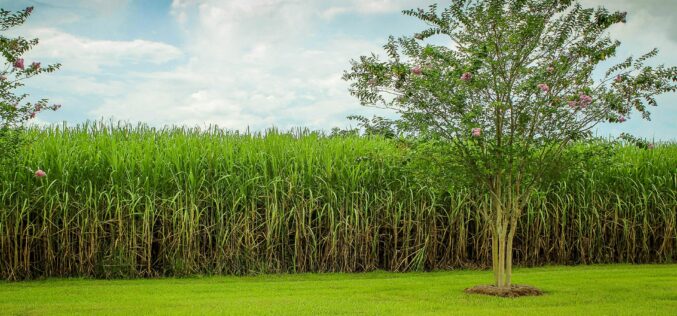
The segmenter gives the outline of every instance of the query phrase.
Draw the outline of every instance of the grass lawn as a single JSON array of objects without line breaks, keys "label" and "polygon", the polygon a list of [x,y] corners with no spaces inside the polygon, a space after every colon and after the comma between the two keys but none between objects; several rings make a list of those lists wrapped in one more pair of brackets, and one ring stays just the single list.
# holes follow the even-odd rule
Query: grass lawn
[{"label": "grass lawn", "polygon": [[462,289],[474,285],[492,282],[489,271],[460,271],[417,273],[399,273],[377,272],[357,274],[322,274],[268,275],[245,277],[213,277],[123,280],[54,279],[42,281],[16,282],[0,282],[0,314],[38,315],[57,314],[116,314],[125,315],[158,314],[268,314],[310,315],[325,314],[365,315],[460,314],[478,315],[487,314],[529,315],[677,315],[677,264],[665,265],[614,265],[517,269],[514,283],[534,285],[547,292],[542,297],[500,298],[465,294]]}]

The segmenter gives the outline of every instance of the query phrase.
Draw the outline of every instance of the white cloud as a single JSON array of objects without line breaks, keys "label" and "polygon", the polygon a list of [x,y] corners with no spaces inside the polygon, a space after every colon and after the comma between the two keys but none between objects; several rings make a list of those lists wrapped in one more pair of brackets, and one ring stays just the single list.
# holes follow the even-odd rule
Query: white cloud
[{"label": "white cloud", "polygon": [[83,73],[98,73],[102,67],[139,65],[140,64],[162,64],[181,57],[182,53],[178,48],[167,44],[143,40],[121,41],[97,40],[80,37],[51,28],[30,29],[27,36],[31,38],[40,38],[40,43],[26,56],[30,58],[34,56],[51,60],[58,60],[70,71],[75,71]]},{"label": "white cloud", "polygon": [[356,11],[362,13],[385,13],[389,12],[398,11],[405,7],[410,7],[406,4],[412,4],[416,1],[406,1],[386,0],[382,0],[362,1],[358,0],[356,1],[352,1],[353,5],[356,7]]},{"label": "white cloud", "polygon": [[430,1],[401,0],[345,0],[341,1],[323,1],[322,3],[327,6],[322,9],[321,14],[322,18],[330,19],[338,15],[351,13],[364,14],[380,14],[400,12],[405,9],[409,9],[419,7],[425,7],[434,2]]},{"label": "white cloud", "polygon": [[319,18],[318,8],[308,1],[257,0],[245,2],[241,1],[219,2],[202,1],[191,5],[184,1],[174,1],[171,14],[183,25],[187,34],[185,46],[188,62],[171,73],[152,74],[153,80],[144,82],[134,87],[119,99],[109,98],[103,106],[92,111],[92,115],[99,117],[115,116],[120,119],[146,121],[158,124],[165,123],[196,125],[217,124],[222,127],[241,129],[247,128],[260,129],[274,125],[284,128],[299,126],[315,128],[329,128],[345,121],[345,113],[351,109],[360,110],[356,100],[347,93],[347,84],[340,79],[342,72],[349,67],[349,59],[373,51],[379,51],[381,44],[346,37],[324,38],[311,31]]}]

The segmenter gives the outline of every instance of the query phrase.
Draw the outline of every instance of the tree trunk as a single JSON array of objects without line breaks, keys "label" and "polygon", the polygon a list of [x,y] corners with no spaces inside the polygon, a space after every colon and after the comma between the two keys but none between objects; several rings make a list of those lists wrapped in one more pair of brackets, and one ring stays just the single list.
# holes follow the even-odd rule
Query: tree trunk
[{"label": "tree trunk", "polygon": [[495,287],[503,287],[505,262],[504,259],[504,253],[505,249],[502,236],[503,234],[502,220],[503,216],[503,208],[501,204],[501,178],[499,174],[495,179],[492,195],[492,207],[495,208],[492,229],[493,236],[492,237],[492,245],[494,244],[498,245],[491,252],[497,254],[497,258],[493,261],[495,265],[494,269],[495,283]]},{"label": "tree trunk", "polygon": [[492,184],[491,201],[494,212],[491,218],[492,246],[492,264],[495,286],[501,288],[509,288],[512,284],[513,241],[517,226],[517,221],[521,213],[520,196],[514,193],[511,188],[507,193],[503,190],[502,185],[501,176],[497,175]]},{"label": "tree trunk", "polygon": [[498,270],[499,263],[498,256],[498,241],[497,237],[498,235],[497,231],[494,226],[492,229],[492,249],[491,247],[492,255],[492,266],[494,277],[495,282],[495,286],[498,286],[498,279],[499,281]]},{"label": "tree trunk", "polygon": [[506,229],[499,229],[492,237],[492,261],[494,273],[495,286],[501,288],[506,287],[510,287],[512,274],[512,262],[514,229],[510,226],[510,233],[507,233]]}]

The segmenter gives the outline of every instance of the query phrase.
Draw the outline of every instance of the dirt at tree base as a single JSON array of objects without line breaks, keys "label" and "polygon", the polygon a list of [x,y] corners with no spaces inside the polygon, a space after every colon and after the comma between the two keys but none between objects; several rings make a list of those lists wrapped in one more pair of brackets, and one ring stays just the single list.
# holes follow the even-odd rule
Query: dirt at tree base
[{"label": "dirt at tree base", "polygon": [[538,296],[543,295],[542,291],[534,287],[526,285],[513,285],[508,288],[500,288],[493,285],[479,285],[470,288],[466,288],[464,291],[469,294],[478,294],[495,296],[506,297],[534,296]]}]

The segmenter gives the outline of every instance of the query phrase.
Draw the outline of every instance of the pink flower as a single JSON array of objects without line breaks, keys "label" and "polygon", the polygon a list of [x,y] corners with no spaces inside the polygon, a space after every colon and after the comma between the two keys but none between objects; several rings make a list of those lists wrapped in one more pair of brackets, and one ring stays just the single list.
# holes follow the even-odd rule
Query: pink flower
[{"label": "pink flower", "polygon": [[654,145],[653,143],[649,143],[647,146],[648,149],[650,150],[654,149]]},{"label": "pink flower", "polygon": [[35,111],[34,111],[30,113],[30,118],[32,119],[36,117],[37,112]]},{"label": "pink flower", "polygon": [[617,119],[619,123],[622,123],[626,121],[626,118],[625,117],[621,115],[621,117],[620,115]]},{"label": "pink flower", "polygon": [[422,74],[422,70],[420,66],[417,65],[417,66],[411,68],[411,72],[416,75],[420,75]]},{"label": "pink flower", "polygon": [[546,94],[549,90],[549,86],[546,84],[544,83],[540,83],[542,84],[538,84],[537,86],[542,92],[546,92]]},{"label": "pink flower", "polygon": [[468,81],[472,79],[472,74],[468,72],[464,72],[466,73],[463,73],[461,77],[459,78],[464,81]]},{"label": "pink flower", "polygon": [[35,177],[41,178],[46,176],[47,175],[43,170],[39,169],[35,171]]},{"label": "pink flower", "polygon": [[580,95],[579,93],[580,103],[581,107],[585,108],[586,107],[592,103],[592,97],[589,96],[582,93]]},{"label": "pink flower", "polygon": [[552,73],[555,71],[554,67],[550,66],[547,68],[547,72]]},{"label": "pink flower", "polygon": [[568,104],[570,108],[576,108],[577,104],[577,102],[575,101],[568,101]]},{"label": "pink flower", "polygon": [[41,66],[40,62],[33,62],[31,65],[32,68],[36,70],[39,69],[40,69],[40,64]]},{"label": "pink flower", "polygon": [[481,135],[481,129],[479,128],[472,128],[472,137],[480,137]]},{"label": "pink flower", "polygon": [[14,63],[13,65],[15,68],[24,69],[24,59],[22,58],[18,58]]},{"label": "pink flower", "polygon": [[29,14],[33,11],[33,7],[31,6],[32,7],[27,7],[25,10],[26,13]]},{"label": "pink flower", "polygon": [[615,82],[619,83],[619,81],[620,83],[623,79],[621,75],[617,75],[615,79]]}]

